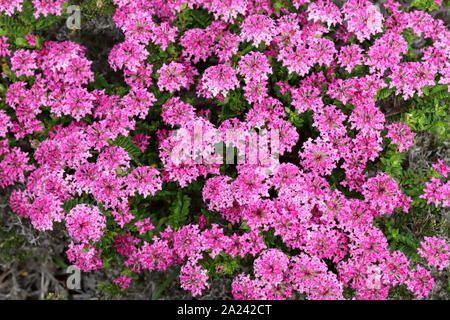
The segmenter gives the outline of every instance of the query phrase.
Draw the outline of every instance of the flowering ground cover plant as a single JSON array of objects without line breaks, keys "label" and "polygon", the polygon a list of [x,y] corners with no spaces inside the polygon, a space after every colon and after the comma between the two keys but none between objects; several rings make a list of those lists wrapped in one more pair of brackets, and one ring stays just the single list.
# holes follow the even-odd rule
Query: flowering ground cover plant
[{"label": "flowering ground cover plant", "polygon": [[[111,280],[111,290],[124,290],[145,271],[175,270],[182,288],[199,297],[209,289],[211,280],[226,275],[234,275],[231,291],[235,299],[290,299],[298,294],[307,299],[388,299],[397,291],[405,297],[426,298],[434,288],[433,271],[447,269],[449,257],[448,234],[425,226],[421,234],[405,233],[400,226],[426,212],[432,221],[441,223],[443,213],[450,203],[449,167],[440,158],[426,173],[402,169],[416,132],[428,131],[445,141],[449,136],[450,31],[427,11],[448,5],[448,1],[413,1],[411,8],[392,0],[376,3],[366,0],[335,1],[282,0],[152,0],[96,2],[111,9],[115,24],[125,37],[111,49],[106,63],[119,76],[119,82],[94,71],[88,50],[79,37],[69,41],[46,40],[46,32],[53,24],[64,23],[69,2],[11,0],[0,3],[0,54],[3,58],[0,111],[0,188],[13,188],[9,204],[15,213],[27,219],[39,231],[62,229],[67,233],[67,261],[88,273],[104,268],[119,268],[122,276]],[[419,50],[412,47],[418,38],[425,43]],[[401,110],[388,112],[381,102]]]}]

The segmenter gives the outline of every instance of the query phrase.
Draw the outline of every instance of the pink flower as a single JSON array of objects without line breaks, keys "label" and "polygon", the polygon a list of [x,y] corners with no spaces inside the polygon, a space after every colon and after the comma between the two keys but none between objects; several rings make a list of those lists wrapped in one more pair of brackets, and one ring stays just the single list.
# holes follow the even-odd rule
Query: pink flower
[{"label": "pink flower", "polygon": [[146,218],[142,221],[143,220],[140,220],[134,224],[137,226],[139,233],[139,235],[142,235],[149,231],[153,230],[155,228],[153,224],[151,223],[150,218]]},{"label": "pink flower", "polygon": [[240,35],[242,39],[248,41],[248,42],[253,41],[253,45],[257,48],[262,41],[268,46],[276,34],[276,27],[274,22],[269,16],[263,15],[254,14],[247,17],[244,21],[241,27],[241,33]]},{"label": "pink flower", "polygon": [[95,242],[99,241],[103,234],[103,230],[106,226],[106,219],[97,207],[93,207],[83,204],[77,204],[74,208],[70,210],[66,217],[66,226],[70,236],[74,239],[79,242],[87,242],[91,241]]},{"label": "pink flower", "polygon": [[322,22],[326,22],[329,29],[331,25],[332,26],[342,23],[342,19],[340,10],[336,5],[329,1],[325,1],[319,0],[321,1],[314,2],[309,5],[306,11],[308,14],[308,20],[311,20],[315,22],[319,21]]},{"label": "pink flower", "polygon": [[349,45],[345,46],[342,47],[338,56],[337,57],[338,61],[341,66],[345,68],[346,71],[350,73],[355,67],[357,65],[361,65],[363,56],[362,54],[362,50],[358,45],[354,44],[353,45]]},{"label": "pink flower", "polygon": [[139,250],[136,255],[140,265],[145,269],[151,270],[165,270],[176,262],[176,258],[177,258],[172,246],[169,247],[169,240],[160,239],[154,236],[152,244],[145,242]]},{"label": "pink flower", "polygon": [[81,270],[85,272],[94,271],[99,269],[103,267],[103,264],[99,256],[101,252],[97,251],[94,245],[90,246],[89,244],[75,244],[71,242],[66,253],[69,261]]},{"label": "pink flower", "polygon": [[151,37],[152,42],[157,45],[160,45],[162,50],[165,51],[170,43],[174,43],[177,35],[175,34],[179,31],[177,27],[171,27],[168,22],[163,22],[159,25],[155,25],[152,30]]},{"label": "pink flower", "polygon": [[24,0],[5,0],[0,3],[0,12],[2,12],[6,15],[8,16],[12,16],[14,13],[16,9],[20,12],[22,11],[22,4]]},{"label": "pink flower", "polygon": [[10,55],[11,54],[11,50],[8,49],[9,45],[8,42],[7,44],[8,39],[6,36],[2,36],[0,39],[0,57],[5,57]]},{"label": "pink flower", "polygon": [[246,82],[252,79],[259,80],[265,80],[269,77],[267,76],[272,73],[272,69],[266,56],[259,52],[252,52],[243,56],[239,62],[239,73],[245,77]]},{"label": "pink flower", "polygon": [[192,105],[182,102],[179,97],[172,97],[162,105],[162,113],[161,115],[165,123],[166,123],[172,126],[178,125],[182,125],[195,119],[196,116],[194,107]]},{"label": "pink flower", "polygon": [[450,172],[450,167],[446,166],[441,159],[438,159],[437,162],[438,163],[432,164],[432,168],[440,174],[444,176],[445,177],[447,177],[448,172]]},{"label": "pink flower", "polygon": [[424,241],[421,242],[421,246],[418,250],[418,253],[421,257],[426,258],[428,265],[438,268],[439,270],[443,270],[447,268],[450,255],[449,247],[445,240],[436,237],[435,235],[431,237],[424,237]]},{"label": "pink flower", "polygon": [[194,265],[190,263],[184,264],[181,269],[180,278],[181,287],[185,290],[191,291],[192,296],[196,296],[201,294],[204,289],[209,288],[209,284],[207,282],[208,278],[207,274],[207,270],[203,269],[200,265]]},{"label": "pink flower", "polygon": [[12,123],[9,121],[11,120],[4,110],[0,110],[0,137],[6,137],[6,135],[8,132],[8,128],[12,127]]},{"label": "pink flower", "polygon": [[368,59],[365,59],[365,63],[371,66],[370,70],[373,72],[377,70],[383,73],[387,70],[399,64],[402,58],[402,55],[408,51],[408,44],[406,40],[400,35],[394,32],[387,32],[380,38],[374,41],[374,45],[371,46],[368,51]]},{"label": "pink flower", "polygon": [[284,253],[277,249],[269,249],[264,251],[263,251],[261,255],[255,260],[254,264],[254,268],[255,276],[260,277],[261,280],[273,283],[277,283],[281,282],[284,278],[285,274],[288,270],[289,263],[289,259]]},{"label": "pink flower", "polygon": [[234,56],[238,51],[238,47],[241,40],[239,36],[232,33],[228,31],[224,31],[221,37],[215,47],[215,52],[219,58],[219,62],[222,63],[229,62],[232,56]]},{"label": "pink flower", "polygon": [[148,146],[150,142],[149,143],[150,136],[145,135],[140,133],[139,133],[132,137],[132,141],[136,144],[143,154],[145,152],[146,148],[147,144]]},{"label": "pink flower", "polygon": [[234,299],[239,300],[248,300],[261,299],[260,295],[262,291],[257,286],[257,281],[250,279],[250,275],[242,274],[237,275],[233,281],[232,286],[232,292]]},{"label": "pink flower", "polygon": [[137,116],[141,119],[145,119],[149,111],[149,108],[153,106],[153,104],[156,100],[154,94],[143,88],[132,88],[128,93],[128,94],[123,97],[121,101],[121,105],[123,106],[123,111],[126,113],[127,117],[132,117]]},{"label": "pink flower", "polygon": [[225,0],[227,1],[219,0],[213,0],[202,3],[209,12],[213,14],[216,20],[220,19],[225,22],[231,22],[232,20],[237,18],[238,14],[245,15],[247,11],[249,4],[240,0]]},{"label": "pink flower", "polygon": [[203,214],[199,217],[199,220],[198,224],[200,228],[204,228],[206,226],[207,220]]},{"label": "pink flower", "polygon": [[24,38],[28,41],[29,45],[33,47],[36,46],[36,41],[35,37],[31,34],[28,35]]},{"label": "pink flower", "polygon": [[131,71],[127,68],[124,72],[125,76],[125,82],[133,88],[150,87],[152,84],[152,80],[151,76],[153,71],[152,65],[147,64],[144,66],[139,68],[135,71]]},{"label": "pink flower", "polygon": [[32,76],[35,72],[34,70],[38,68],[38,66],[36,63],[37,53],[22,49],[18,49],[13,55],[11,59],[11,69],[15,71],[17,76],[24,75],[28,77]]},{"label": "pink flower", "polygon": [[392,142],[391,143],[399,146],[398,148],[399,152],[406,151],[413,145],[414,137],[413,133],[409,127],[405,124],[400,123],[393,123],[386,126],[388,128],[388,132],[386,136],[387,138],[391,138]]},{"label": "pink flower", "polygon": [[61,115],[61,113],[66,115],[70,115],[78,121],[87,115],[91,114],[93,106],[94,97],[87,89],[78,87],[79,88],[70,88],[65,92],[61,103],[57,108],[53,108],[53,112],[57,114]]},{"label": "pink flower", "polygon": [[317,127],[319,130],[322,137],[327,137],[331,140],[335,137],[340,137],[345,135],[347,131],[343,123],[347,118],[343,112],[333,105],[328,105],[323,108],[318,110],[313,116],[314,120],[313,126]]},{"label": "pink flower", "polygon": [[121,43],[114,46],[109,55],[108,60],[110,65],[114,71],[125,68],[132,72],[136,72],[143,64],[149,54],[144,45],[143,45],[127,41]]},{"label": "pink flower", "polygon": [[310,0],[293,0],[293,4],[296,9],[297,9],[301,8],[299,7],[307,3],[310,3]]},{"label": "pink flower", "polygon": [[[95,77],[85,47],[70,41],[46,41],[37,49],[37,39],[30,33],[25,38],[32,50],[18,49],[11,55],[7,36],[0,37],[0,54],[21,82],[5,69],[0,114],[0,188],[13,186],[9,206],[39,231],[53,230],[55,223],[63,223],[73,241],[68,244],[67,260],[86,272],[102,268],[102,259],[118,253],[126,271],[113,281],[124,290],[129,287],[134,273],[180,267],[180,285],[197,297],[209,287],[208,279],[216,273],[228,273],[244,264],[249,274],[237,274],[230,289],[236,299],[291,299],[296,292],[309,299],[387,299],[392,286],[405,286],[420,299],[428,295],[434,284],[430,271],[420,266],[410,269],[410,260],[402,251],[393,251],[383,231],[376,226],[377,218],[402,210],[407,213],[413,199],[402,192],[406,182],[374,169],[384,149],[383,136],[403,153],[412,146],[415,137],[410,127],[398,122],[386,124],[385,114],[375,104],[380,88],[390,88],[407,100],[440,83],[442,88],[450,82],[449,45],[450,34],[442,21],[421,10],[403,11],[397,2],[389,0],[382,15],[377,4],[367,0],[349,0],[341,5],[329,0],[280,2],[265,0],[160,0],[148,1],[112,0],[117,10],[112,18],[126,39],[111,49],[107,59],[113,71],[122,71],[127,89]],[[450,206],[449,168],[439,158],[427,178],[421,198],[438,207]],[[417,254],[432,267],[445,271],[450,257],[447,240],[431,236],[423,240]],[[148,200],[171,210],[164,200],[177,186],[183,189],[175,201],[182,200],[183,218],[173,225],[173,214],[142,207]],[[31,0],[35,17],[62,14],[62,1]],[[416,60],[408,56],[407,30],[428,43]],[[22,9],[22,0],[0,1],[0,13],[15,18]],[[193,197],[200,192],[208,214],[197,212],[203,206]],[[197,95],[184,95],[195,83]],[[73,200],[76,204],[70,210],[63,210]],[[205,11],[213,18],[202,22]],[[169,214],[169,220],[151,223]],[[151,141],[155,129],[157,141]]]},{"label": "pink flower", "polygon": [[59,16],[62,14],[62,4],[66,1],[64,0],[55,0],[51,1],[45,0],[33,0],[33,5],[36,10],[37,11],[33,14],[36,19],[38,19],[39,15],[42,14],[45,18],[49,14],[53,14]]},{"label": "pink flower", "polygon": [[406,282],[408,290],[414,293],[418,299],[422,299],[429,295],[429,294],[434,287],[434,279],[430,275],[430,271],[424,268],[419,265],[418,264],[415,271],[411,271],[408,279]]},{"label": "pink flower", "polygon": [[114,283],[118,285],[123,289],[127,289],[129,286],[133,278],[126,275],[122,275],[122,276],[115,279],[114,278]]},{"label": "pink flower", "polygon": [[13,185],[17,182],[24,183],[25,181],[25,175],[26,173],[35,169],[34,165],[28,164],[29,160],[28,153],[22,151],[17,147],[13,147],[7,154],[3,156],[0,162],[0,177],[2,178],[0,181],[0,187],[4,188],[9,185]]},{"label": "pink flower", "polygon": [[222,65],[212,66],[206,69],[203,74],[202,78],[197,89],[199,95],[209,98],[215,97],[219,95],[226,97],[229,91],[239,87],[239,82],[236,76],[236,72],[233,68],[226,64],[220,64]]},{"label": "pink flower", "polygon": [[170,92],[178,91],[182,88],[189,89],[190,85],[194,83],[193,78],[194,75],[199,75],[195,68],[191,67],[188,63],[178,63],[173,61],[168,65],[164,64],[158,71],[159,76],[158,81],[158,86],[161,91],[166,90]]},{"label": "pink flower", "polygon": [[231,178],[227,176],[220,176],[209,178],[206,182],[202,192],[203,194],[203,199],[208,205],[209,210],[213,210],[220,211],[227,208],[232,207],[234,199],[233,194],[232,188],[229,182]]}]

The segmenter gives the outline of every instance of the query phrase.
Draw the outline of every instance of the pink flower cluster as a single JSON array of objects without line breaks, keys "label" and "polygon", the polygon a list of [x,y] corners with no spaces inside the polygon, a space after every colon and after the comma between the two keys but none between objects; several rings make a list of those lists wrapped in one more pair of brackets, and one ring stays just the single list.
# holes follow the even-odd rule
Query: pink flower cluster
[{"label": "pink flower cluster", "polygon": [[261,236],[254,232],[246,233],[241,236],[236,234],[229,236],[223,235],[223,229],[214,223],[210,229],[200,232],[198,225],[187,225],[175,231],[169,227],[157,237],[153,237],[152,243],[143,241],[128,234],[124,236],[120,235],[115,237],[115,245],[117,252],[126,258],[125,264],[138,274],[142,269],[151,270],[164,270],[176,264],[183,264],[180,274],[180,281],[183,288],[190,291],[193,296],[200,295],[202,291],[209,287],[207,272],[199,263],[205,254],[213,258],[224,252],[232,257],[239,256],[243,257],[248,254],[254,256],[266,247]]},{"label": "pink flower cluster", "polygon": [[[283,8],[276,14],[271,1],[207,0],[139,1],[113,0],[117,8],[113,18],[126,37],[111,49],[107,60],[113,70],[122,72],[127,89],[120,93],[90,88],[95,78],[84,47],[73,42],[44,42],[41,48],[10,50],[11,39],[0,37],[0,56],[6,57],[18,79],[7,85],[0,113],[0,187],[23,185],[11,193],[10,204],[14,212],[28,219],[39,231],[52,230],[57,222],[64,224],[72,240],[66,252],[68,260],[86,272],[103,268],[104,246],[113,235],[114,247],[128,270],[113,281],[123,289],[129,288],[133,273],[180,267],[180,285],[196,297],[209,288],[210,273],[224,270],[219,259],[253,259],[253,274],[238,273],[231,286],[235,299],[290,299],[296,291],[312,299],[344,299],[344,288],[351,289],[355,299],[386,299],[391,288],[404,285],[419,298],[427,297],[435,285],[428,269],[413,265],[403,252],[389,249],[388,239],[374,223],[376,218],[392,215],[396,209],[408,213],[412,200],[399,182],[384,172],[368,170],[383,152],[383,131],[398,152],[408,151],[415,139],[411,128],[400,122],[386,124],[385,116],[375,103],[380,89],[392,88],[406,99],[422,93],[423,87],[449,83],[450,32],[430,15],[419,10],[404,12],[391,0],[385,6],[393,13],[386,16],[369,0],[348,0],[340,7],[329,0],[293,1],[296,13]],[[165,219],[157,220],[136,208],[164,193],[167,184],[187,191],[193,182],[201,185],[201,194],[207,213],[192,217],[183,226],[164,226]],[[438,206],[450,206],[450,183],[442,181],[450,169],[440,160],[433,166],[434,176],[425,181],[423,199]],[[443,270],[448,266],[449,248],[445,240],[426,236],[417,252],[433,267]],[[405,61],[409,43],[401,34],[406,28],[432,41],[417,61]],[[33,1],[35,16],[60,15],[62,1]],[[195,15],[194,9],[203,9],[215,19],[207,26],[187,28],[185,13]],[[1,1],[0,12],[10,16],[22,10],[23,0]],[[216,113],[231,108],[237,115],[215,121]],[[164,52],[161,63],[149,62],[150,52]],[[227,163],[226,153],[217,149],[223,144],[237,162]],[[28,141],[31,149],[23,152],[16,140]],[[206,101],[207,110],[194,103],[196,97]],[[32,48],[37,42],[31,34],[26,39]],[[365,75],[351,76],[365,68],[370,71]],[[280,245],[269,245],[268,234]],[[220,224],[212,222],[208,214],[220,220]],[[301,128],[311,124],[312,133]],[[359,194],[350,198],[348,190]]]},{"label": "pink flower cluster", "polygon": [[448,245],[444,239],[440,239],[435,236],[431,237],[425,237],[423,242],[421,242],[421,246],[418,250],[418,253],[421,257],[426,258],[428,265],[438,268],[440,270],[447,268],[450,257],[450,250]]},{"label": "pink flower cluster", "polygon": [[219,97],[225,98],[230,90],[236,89],[239,85],[239,82],[236,76],[236,72],[233,68],[226,64],[220,64],[222,65],[212,66],[205,70],[203,74],[202,78],[199,82],[197,90],[198,95],[208,98],[216,97],[221,96]]},{"label": "pink flower cluster", "polygon": [[424,190],[424,194],[419,197],[427,200],[427,204],[434,203],[437,208],[441,203],[443,207],[450,207],[450,180],[445,183],[441,182],[439,179],[432,177],[429,182],[425,182],[426,186]]},{"label": "pink flower cluster", "polygon": [[[58,15],[59,17],[62,13],[62,5],[66,0],[51,0],[53,1],[45,0],[32,0],[33,6],[36,10],[33,14],[36,19],[42,14],[45,18],[49,14]],[[12,16],[15,12],[15,11],[22,12],[22,7],[24,0],[5,0],[0,3],[0,12],[8,16]]]},{"label": "pink flower cluster", "polygon": [[413,144],[414,137],[413,133],[410,128],[406,125],[401,123],[393,123],[386,126],[388,130],[386,137],[391,139],[392,143],[397,145],[400,152],[408,150]]},{"label": "pink flower cluster", "polygon": [[98,208],[90,208],[88,205],[80,204],[71,209],[65,218],[66,226],[70,236],[74,239],[79,242],[87,242],[91,241],[95,242],[99,241],[103,234],[103,231],[106,226],[106,220],[104,216]]},{"label": "pink flower cluster", "polygon": [[168,65],[164,64],[158,71],[159,76],[158,81],[158,86],[161,91],[167,90],[171,93],[175,91],[179,91],[181,88],[188,89],[194,83],[193,78],[194,75],[198,75],[198,72],[187,63],[178,63],[173,61]]}]

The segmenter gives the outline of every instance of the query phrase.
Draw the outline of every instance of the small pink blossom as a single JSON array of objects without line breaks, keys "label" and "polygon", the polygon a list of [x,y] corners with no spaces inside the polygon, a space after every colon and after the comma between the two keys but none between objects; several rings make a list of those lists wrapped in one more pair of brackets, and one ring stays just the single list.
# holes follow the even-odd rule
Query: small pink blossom
[{"label": "small pink blossom", "polygon": [[450,250],[448,245],[444,239],[437,238],[436,235],[432,237],[424,237],[424,241],[421,242],[421,246],[418,250],[418,253],[421,257],[426,258],[428,265],[438,268],[439,270],[443,270],[448,267],[448,263],[450,256]]}]

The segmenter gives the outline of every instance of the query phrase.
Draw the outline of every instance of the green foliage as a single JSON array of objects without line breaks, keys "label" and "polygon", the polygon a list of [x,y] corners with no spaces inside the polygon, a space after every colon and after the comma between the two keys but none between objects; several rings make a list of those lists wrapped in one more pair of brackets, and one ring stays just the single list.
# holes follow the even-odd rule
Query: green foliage
[{"label": "green foliage", "polygon": [[285,110],[288,117],[288,120],[298,129],[302,127],[304,122],[304,117],[301,115],[295,110],[296,111],[291,111],[291,109],[287,107],[285,107]]},{"label": "green foliage", "polygon": [[434,0],[413,0],[411,4],[411,6],[415,7],[420,10],[426,11],[430,11],[439,9],[439,7]]},{"label": "green foliage", "polygon": [[13,262],[20,262],[24,261],[29,257],[30,253],[26,250],[22,250],[23,244],[26,243],[26,239],[18,233],[18,231],[14,228],[8,231],[4,230],[0,227],[0,260],[9,264]]},{"label": "green foliage", "polygon": [[176,197],[171,207],[170,214],[168,218],[168,224],[175,230],[181,227],[185,224],[189,211],[190,207],[191,199],[188,195],[184,194],[180,188],[177,193]]},{"label": "green foliage", "polygon": [[86,17],[88,19],[95,17],[97,14],[106,15],[106,14],[113,15],[116,9],[116,7],[112,0],[81,0],[75,1],[71,0],[71,4],[75,4],[80,6],[80,9]]},{"label": "green foliage", "polygon": [[425,86],[422,90],[424,95],[427,96],[432,99],[448,99],[450,95],[448,91],[448,85],[438,84],[439,85],[431,86]]},{"label": "green foliage", "polygon": [[444,95],[446,99],[440,99],[436,96],[434,99],[426,98],[416,98],[409,112],[404,115],[406,124],[415,132],[422,131],[428,131],[438,136],[444,140],[450,138],[450,134],[448,124],[450,119],[449,116],[449,106],[447,101],[449,97],[448,92],[444,94],[441,88],[437,89],[435,88],[430,91],[429,95],[434,94],[438,96]]},{"label": "green foliage", "polygon": [[24,1],[22,11],[18,14],[7,16],[3,14],[0,14],[0,36],[6,36],[13,41],[9,41],[10,45],[10,49],[15,50],[19,48],[29,48],[28,42],[25,40],[25,36],[31,33],[36,36],[38,48],[42,42],[42,38],[40,38],[38,34],[56,24],[64,23],[66,16],[67,1],[62,7],[62,16],[49,15],[44,18],[41,14],[38,19],[34,18],[33,14],[35,11],[31,0]]},{"label": "green foliage", "polygon": [[413,61],[417,58],[413,48],[412,49],[412,45],[417,37],[417,36],[411,28],[407,28],[401,32],[401,34],[408,44],[408,50],[405,55],[402,59],[404,61]]},{"label": "green foliage", "polygon": [[126,292],[116,284],[112,282],[108,281],[103,281],[98,284],[96,289],[99,294],[107,299],[111,299],[117,296],[121,296]]},{"label": "green foliage", "polygon": [[208,276],[212,278],[212,279],[216,279],[225,274],[228,275],[234,274],[237,270],[241,268],[243,262],[241,257],[237,256],[233,258],[229,255],[222,252],[213,259],[205,259],[202,263],[203,268],[208,269]]},{"label": "green foliage", "polygon": [[169,287],[172,282],[179,276],[180,270],[182,268],[178,267],[175,267],[174,270],[164,281],[153,293],[151,299],[153,300],[157,300],[162,294],[167,287]]},{"label": "green foliage", "polygon": [[394,91],[395,93],[395,88],[390,88],[386,87],[384,88],[380,88],[377,93],[376,98],[376,100],[380,100],[385,99],[390,96]]},{"label": "green foliage", "polygon": [[67,298],[60,293],[57,293],[49,292],[47,296],[46,295],[45,300],[67,300]]},{"label": "green foliage", "polygon": [[63,209],[67,212],[68,212],[77,205],[80,204],[88,204],[95,205],[96,203],[92,197],[84,194],[80,197],[78,197],[74,199],[66,200],[62,206]]},{"label": "green foliage", "polygon": [[385,235],[389,243],[391,250],[400,250],[407,255],[410,259],[415,260],[419,260],[419,256],[417,254],[417,249],[420,245],[420,240],[416,239],[409,233],[404,233],[400,232],[399,228],[395,227],[393,219],[389,218],[389,219],[385,218],[383,223],[385,227],[384,232],[385,230]]},{"label": "green foliage", "polygon": [[380,159],[379,165],[381,170],[394,177],[401,175],[403,169],[402,167],[402,163],[405,157],[405,152],[401,153],[397,151],[397,147],[393,145],[389,145],[388,149],[385,153]]},{"label": "green foliage", "polygon": [[221,110],[219,113],[219,123],[227,119],[235,117],[239,117],[243,115],[250,107],[246,101],[243,95],[240,91],[231,91],[223,101],[218,103],[219,106],[223,108]]}]

